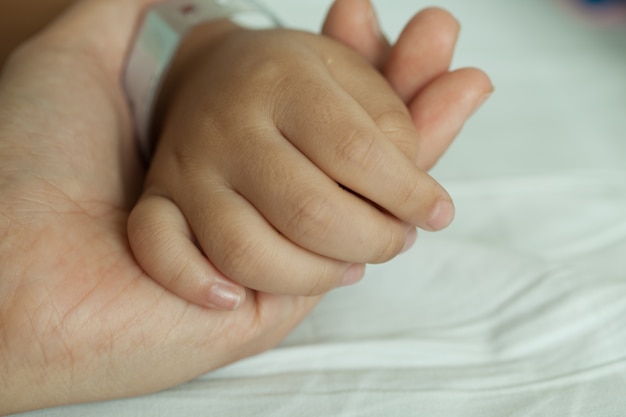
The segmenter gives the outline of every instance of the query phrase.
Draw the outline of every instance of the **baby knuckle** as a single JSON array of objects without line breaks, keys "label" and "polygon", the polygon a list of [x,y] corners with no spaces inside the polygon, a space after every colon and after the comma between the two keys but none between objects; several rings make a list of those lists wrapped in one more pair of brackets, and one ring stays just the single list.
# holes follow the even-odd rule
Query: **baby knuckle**
[{"label": "baby knuckle", "polygon": [[379,162],[382,155],[377,152],[377,139],[374,133],[362,128],[354,128],[342,137],[336,145],[336,153],[341,163],[347,163],[351,165],[362,166],[376,166]]},{"label": "baby knuckle", "polygon": [[410,175],[408,175],[403,178],[404,181],[394,190],[395,194],[393,197],[396,203],[396,207],[402,212],[410,216],[422,216],[427,212],[436,201],[441,194],[438,190],[439,187],[436,181],[426,174],[419,171],[415,171]]},{"label": "baby knuckle", "polygon": [[418,225],[425,221],[425,217],[430,213],[440,197],[441,193],[437,191],[437,187],[435,182],[427,177],[423,177],[409,183],[404,187],[400,187],[396,192],[395,198],[397,202],[395,214],[402,219],[414,225]]},{"label": "baby knuckle", "polygon": [[409,182],[403,187],[399,187],[398,192],[398,201],[400,207],[407,207],[411,210],[417,206],[418,208],[424,200],[426,196],[422,195],[419,191],[419,187],[412,183],[413,182]]},{"label": "baby knuckle", "polygon": [[170,264],[170,273],[165,275],[163,285],[170,289],[174,289],[178,288],[184,284],[189,278],[191,276],[188,272],[190,268],[190,263],[182,253],[177,253],[179,254],[174,255]]},{"label": "baby knuckle", "polygon": [[248,92],[253,91],[257,94],[277,94],[281,91],[298,91],[297,80],[297,74],[301,74],[305,69],[299,61],[283,56],[277,56],[273,51],[266,51],[265,54],[260,54],[256,51],[250,55],[248,64],[238,69],[240,77],[248,88],[241,90]]},{"label": "baby knuckle", "polygon": [[287,223],[287,228],[290,234],[296,241],[303,242],[319,241],[326,235],[330,229],[337,211],[335,204],[332,199],[318,192],[302,192],[299,197],[295,200],[293,211],[289,217]]},{"label": "baby knuckle", "polygon": [[222,252],[217,265],[221,272],[233,280],[246,284],[250,283],[254,274],[260,274],[262,262],[265,252],[265,248],[259,242],[243,233],[238,233],[225,242],[222,248]]},{"label": "baby knuckle", "polygon": [[258,59],[254,61],[254,71],[250,71],[247,75],[248,83],[251,85],[263,85],[272,84],[277,81],[282,81],[289,73],[285,67],[286,66],[284,60],[274,59]]},{"label": "baby knuckle", "polygon": [[411,129],[411,116],[406,109],[393,108],[391,107],[374,117],[373,119],[377,126],[384,132],[407,131]]},{"label": "baby knuckle", "polygon": [[373,256],[371,263],[383,263],[392,259],[400,253],[404,246],[406,239],[405,235],[395,228],[391,229],[388,229],[388,233],[380,235],[376,241],[378,245]]},{"label": "baby knuckle", "polygon": [[306,285],[306,287],[303,292],[303,296],[309,297],[322,295],[328,292],[334,288],[334,286],[331,286],[324,282],[320,279],[309,282]]},{"label": "baby knuckle", "polygon": [[408,157],[412,160],[416,159],[418,150],[419,140],[418,134],[408,113],[400,110],[389,110],[374,119],[376,124],[389,140]]},{"label": "baby knuckle", "polygon": [[301,285],[303,288],[301,292],[303,296],[318,296],[327,293],[336,287],[339,283],[340,277],[334,278],[332,273],[329,269],[325,269],[317,274],[315,276],[303,281]]}]

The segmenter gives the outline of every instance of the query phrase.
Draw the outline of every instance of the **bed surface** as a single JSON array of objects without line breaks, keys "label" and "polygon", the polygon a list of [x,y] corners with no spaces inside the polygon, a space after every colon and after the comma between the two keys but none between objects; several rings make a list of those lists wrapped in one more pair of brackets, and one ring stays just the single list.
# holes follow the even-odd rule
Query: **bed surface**
[{"label": "bed surface", "polygon": [[[271,416],[282,417],[331,416],[440,417],[463,416],[570,416],[601,417],[626,416],[626,27],[597,27],[562,6],[562,1],[438,0],[429,2],[375,0],[385,31],[394,39],[409,15],[430,4],[448,8],[463,25],[454,66],[478,66],[489,72],[496,89],[489,102],[473,117],[433,173],[449,190],[457,205],[457,218],[451,228],[438,234],[421,233],[415,248],[388,264],[370,267],[363,283],[331,293],[280,347],[168,391],[146,397],[33,412],[28,416]],[[265,0],[266,4],[291,26],[318,31],[330,0]]]}]

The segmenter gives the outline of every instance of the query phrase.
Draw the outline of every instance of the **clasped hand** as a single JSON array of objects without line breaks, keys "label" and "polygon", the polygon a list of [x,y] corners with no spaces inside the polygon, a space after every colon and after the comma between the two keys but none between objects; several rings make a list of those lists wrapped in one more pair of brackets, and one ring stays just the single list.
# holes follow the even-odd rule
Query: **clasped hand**
[{"label": "clasped hand", "polygon": [[[353,284],[363,276],[364,264],[385,262],[409,247],[416,237],[415,227],[437,231],[450,224],[454,211],[449,195],[426,171],[454,136],[449,133],[431,139],[427,146],[438,149],[424,159],[419,148],[421,135],[444,125],[455,134],[467,115],[459,117],[451,109],[459,105],[465,112],[477,102],[482,73],[473,70],[448,73],[456,33],[456,22],[440,9],[425,10],[414,19],[382,64],[388,78],[354,50],[326,37],[290,30],[251,32],[230,26],[209,37],[186,50],[186,61],[193,61],[177,74],[158,145],[146,183],[145,192],[130,217],[129,236],[134,253],[147,274],[178,295],[203,306],[236,309],[244,299],[244,288],[276,294],[320,295],[340,285]],[[426,43],[420,39],[436,31],[444,33],[441,43]],[[370,43],[384,51],[383,39]],[[373,30],[360,30],[374,37]]]},{"label": "clasped hand", "polygon": [[[380,75],[347,49],[325,38],[290,32],[268,32],[257,44],[249,32],[233,32],[189,69],[189,77],[173,95],[145,190],[130,226],[138,258],[157,281],[152,280],[138,264],[128,244],[127,220],[139,195],[143,176],[125,100],[119,81],[128,40],[119,28],[129,1],[87,0],[80,2],[40,36],[11,57],[0,81],[0,414],[64,404],[131,396],[167,388],[277,344],[315,305],[320,297],[278,296],[248,289],[234,312],[196,306],[236,307],[215,301],[211,290],[217,282],[241,289],[242,285],[289,294],[319,293],[340,283],[354,264],[387,259],[403,249],[414,225],[426,227],[437,201],[446,201],[448,195],[425,174],[492,86],[482,72],[470,69],[447,72],[459,27],[443,10],[425,10],[410,22],[397,44],[391,47],[371,29],[367,1],[337,0],[323,31],[358,52],[380,71]],[[142,253],[141,239],[162,257],[149,266],[151,253]],[[264,53],[288,63],[287,67],[265,63]],[[140,214],[151,204],[157,206],[142,226]],[[190,254],[188,263],[177,258],[176,250]],[[172,248],[165,236],[182,245]],[[162,229],[153,219],[162,217]],[[232,274],[241,284],[225,278]],[[371,237],[380,232],[380,243]]]}]

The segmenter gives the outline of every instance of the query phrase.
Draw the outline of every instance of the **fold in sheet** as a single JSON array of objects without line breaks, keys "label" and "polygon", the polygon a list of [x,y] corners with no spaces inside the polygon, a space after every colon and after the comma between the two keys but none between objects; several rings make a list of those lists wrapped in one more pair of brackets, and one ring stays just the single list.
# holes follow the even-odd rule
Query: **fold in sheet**
[{"label": "fold in sheet", "polygon": [[[437,417],[462,416],[545,416],[598,417],[621,416],[626,408],[626,276],[626,230],[622,227],[626,210],[626,172],[582,172],[563,175],[452,182],[447,185],[457,202],[458,216],[452,228],[440,234],[421,233],[415,248],[388,264],[370,267],[366,279],[358,285],[331,293],[308,319],[278,348],[163,393],[144,398],[152,416],[170,415],[159,410],[184,409],[186,415],[260,416],[426,416]],[[136,408],[124,406],[142,401],[136,399],[102,404],[99,409],[121,416],[136,415]]]}]

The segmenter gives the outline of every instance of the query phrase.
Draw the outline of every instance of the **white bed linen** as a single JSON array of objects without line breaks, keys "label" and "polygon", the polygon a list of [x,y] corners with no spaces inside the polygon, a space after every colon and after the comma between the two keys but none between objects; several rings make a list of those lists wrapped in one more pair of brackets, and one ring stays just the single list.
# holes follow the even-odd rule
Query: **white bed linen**
[{"label": "white bed linen", "polygon": [[[457,220],[447,231],[435,234],[422,233],[415,248],[388,264],[370,267],[363,283],[331,293],[305,322],[278,348],[167,391],[139,398],[33,412],[28,416],[341,416],[448,416],[572,416],[599,417],[626,416],[626,29],[595,28],[561,9],[557,1],[445,0],[429,2],[450,9],[463,25],[455,66],[474,65],[487,69],[496,87],[493,97],[469,124],[433,174],[448,187],[457,204]],[[331,1],[310,0],[265,0],[290,25],[316,31]],[[384,28],[395,38],[408,15],[428,4],[418,1],[376,0]]]}]

